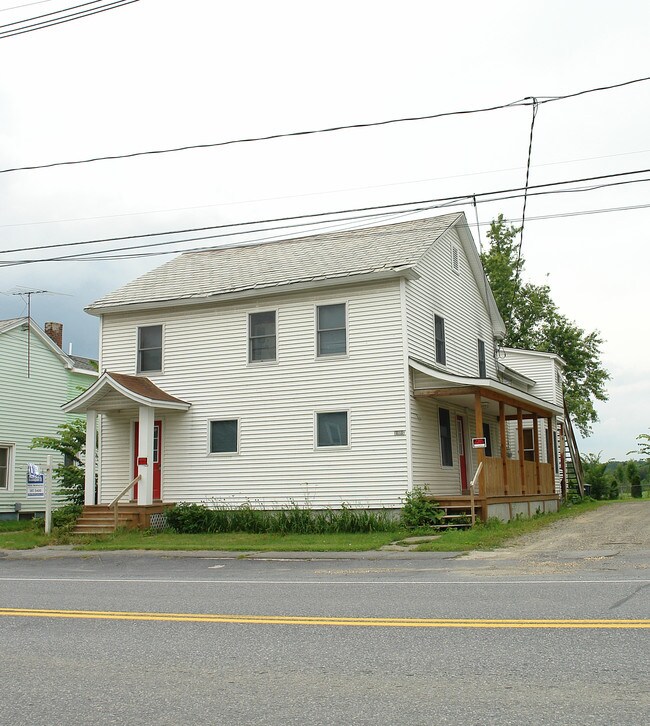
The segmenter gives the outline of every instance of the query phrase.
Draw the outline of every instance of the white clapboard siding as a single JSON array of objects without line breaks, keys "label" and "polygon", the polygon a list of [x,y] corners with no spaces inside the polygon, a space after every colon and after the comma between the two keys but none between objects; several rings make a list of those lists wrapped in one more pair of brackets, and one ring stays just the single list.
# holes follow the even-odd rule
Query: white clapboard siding
[{"label": "white clapboard siding", "polygon": [[[492,327],[488,313],[456,230],[452,228],[439,238],[418,262],[416,270],[421,279],[407,281],[406,290],[409,355],[425,363],[436,365],[435,351],[434,314],[441,316],[445,322],[446,366],[438,366],[452,374],[474,377],[479,376],[478,349],[478,338],[485,342],[487,376],[496,378]],[[456,259],[459,264],[456,272],[452,265]]]},{"label": "white clapboard siding", "polygon": [[559,406],[563,406],[562,367],[557,356],[547,353],[532,351],[520,351],[508,348],[505,352],[504,363],[509,367],[535,381],[535,385],[528,391],[533,395]]},{"label": "white clapboard siding", "polygon": [[[163,324],[163,373],[148,375],[162,390],[192,404],[188,412],[166,412],[155,417],[163,420],[162,453],[162,496],[165,501],[219,502],[236,505],[248,501],[264,507],[285,506],[293,502],[319,507],[347,505],[369,507],[398,506],[408,486],[404,354],[401,330],[400,281],[396,280],[266,297],[258,302],[245,301],[137,313],[105,315],[102,326],[102,367],[108,371],[136,374],[136,342],[138,325]],[[103,416],[101,432],[102,457],[101,498],[106,502],[127,484],[132,474],[131,416],[117,413]],[[348,355],[340,358],[316,358],[315,305],[347,302],[348,326]],[[277,309],[277,363],[248,364],[247,357],[249,312]],[[315,411],[349,411],[349,448],[315,449]],[[209,420],[238,418],[240,423],[238,454],[208,454]]]}]

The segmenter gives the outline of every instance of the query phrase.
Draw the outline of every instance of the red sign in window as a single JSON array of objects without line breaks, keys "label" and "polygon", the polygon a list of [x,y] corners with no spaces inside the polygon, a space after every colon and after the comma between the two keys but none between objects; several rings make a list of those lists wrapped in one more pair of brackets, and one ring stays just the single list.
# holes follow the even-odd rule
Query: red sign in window
[{"label": "red sign in window", "polygon": [[472,439],[472,444],[473,448],[486,448],[487,444],[487,441],[485,437],[478,437]]}]

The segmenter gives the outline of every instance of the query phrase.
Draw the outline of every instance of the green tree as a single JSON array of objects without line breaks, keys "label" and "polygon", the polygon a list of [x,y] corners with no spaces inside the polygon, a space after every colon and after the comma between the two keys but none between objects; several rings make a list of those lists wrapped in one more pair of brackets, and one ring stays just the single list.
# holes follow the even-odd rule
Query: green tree
[{"label": "green tree", "polygon": [[565,397],[568,409],[576,425],[584,437],[592,432],[591,425],[598,420],[594,402],[608,400],[605,385],[610,376],[602,365],[600,347],[603,342],[598,331],[588,332],[561,314],[551,296],[549,286],[523,282],[522,277],[525,261],[519,254],[517,238],[520,228],[508,226],[501,213],[491,224],[487,236],[490,240],[490,247],[481,257],[486,274],[506,326],[505,346],[555,353],[564,360]]},{"label": "green tree", "polygon": [[650,458],[650,434],[644,433],[640,433],[636,438],[638,442],[637,446],[638,448],[637,450],[633,450],[628,452],[628,454],[634,454],[634,453]]},{"label": "green tree", "polygon": [[591,497],[598,500],[611,498],[611,477],[606,472],[608,462],[600,462],[601,452],[597,454],[588,454],[581,456],[581,460],[585,477],[585,482],[590,488],[589,492]]},{"label": "green tree", "polygon": [[639,467],[636,461],[631,460],[627,462],[626,469],[626,474],[631,486],[631,496],[635,498],[639,498],[643,497],[641,480],[639,471]]},{"label": "green tree", "polygon": [[60,496],[64,497],[67,503],[80,505],[84,503],[84,483],[85,475],[83,463],[86,440],[86,419],[77,419],[57,426],[59,435],[33,438],[31,448],[42,448],[56,451],[63,455],[64,462],[53,469],[53,474],[59,485],[57,492]]}]

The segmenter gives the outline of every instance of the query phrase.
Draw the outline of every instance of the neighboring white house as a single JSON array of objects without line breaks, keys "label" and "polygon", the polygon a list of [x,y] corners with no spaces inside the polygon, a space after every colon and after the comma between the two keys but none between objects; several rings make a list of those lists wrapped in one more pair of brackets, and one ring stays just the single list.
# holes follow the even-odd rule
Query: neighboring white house
[{"label": "neighboring white house", "polygon": [[[511,419],[519,442],[528,419],[554,430],[563,414],[561,394],[537,382],[531,361],[539,354],[506,351],[505,365],[500,349],[505,330],[463,213],[431,218],[267,243],[224,247],[182,255],[95,302],[87,310],[101,319],[99,381],[64,408],[88,415],[88,448],[93,448],[98,417],[100,448],[99,503],[109,503],[138,475],[137,504],[186,501],[278,507],[294,503],[316,507],[399,507],[407,490],[422,486],[440,499],[466,496],[479,462],[484,463],[477,480],[487,513],[505,516],[502,504],[549,509],[557,507],[551,450],[534,437],[535,451],[532,463],[505,446]],[[94,471],[87,469],[87,505],[94,504]],[[486,448],[473,448],[472,439],[485,438]]]}]

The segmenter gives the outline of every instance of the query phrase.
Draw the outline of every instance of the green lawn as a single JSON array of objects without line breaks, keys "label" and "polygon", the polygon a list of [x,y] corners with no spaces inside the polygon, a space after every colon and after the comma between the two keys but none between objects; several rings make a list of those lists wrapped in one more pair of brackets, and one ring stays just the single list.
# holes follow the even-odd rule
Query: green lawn
[{"label": "green lawn", "polygon": [[[416,532],[400,529],[390,532],[316,535],[304,534],[279,535],[273,534],[251,534],[240,532],[212,534],[177,534],[169,532],[156,533],[133,531],[120,531],[111,535],[82,537],[56,532],[49,536],[38,530],[28,521],[15,522],[0,522],[0,549],[28,549],[49,545],[71,544],[78,550],[168,550],[278,551],[293,552],[297,551],[342,552],[377,550],[384,545],[414,535],[431,534],[435,532],[420,530]],[[439,539],[419,546],[417,551],[464,551],[478,549],[490,549],[501,546],[513,537],[535,531],[560,519],[614,503],[588,501],[577,505],[563,507],[558,513],[504,523],[492,520],[468,530],[451,530],[440,533]]]}]

